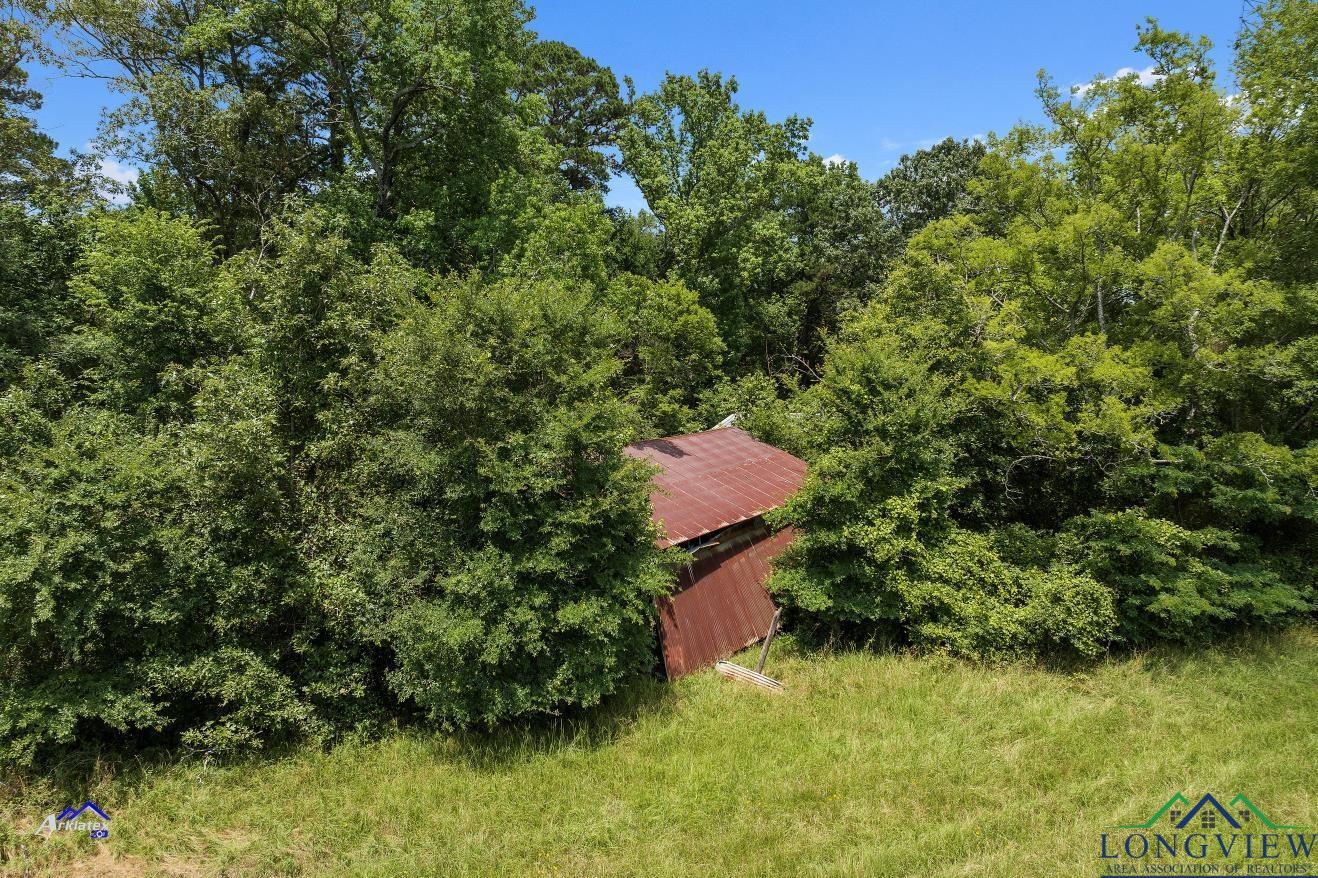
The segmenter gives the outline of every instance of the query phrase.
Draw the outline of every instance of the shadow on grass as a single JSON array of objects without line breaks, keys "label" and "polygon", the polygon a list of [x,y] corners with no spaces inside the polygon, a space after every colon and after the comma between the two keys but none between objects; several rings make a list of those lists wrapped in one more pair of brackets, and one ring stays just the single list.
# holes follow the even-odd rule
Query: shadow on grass
[{"label": "shadow on grass", "polygon": [[[506,723],[490,728],[448,732],[417,720],[390,723],[369,734],[352,734],[325,746],[328,753],[340,746],[366,745],[401,733],[437,760],[455,763],[479,772],[496,772],[518,763],[569,750],[589,751],[613,745],[641,724],[672,716],[680,697],[672,684],[650,677],[637,677],[623,684],[620,691],[595,707],[566,710],[560,715]],[[227,770],[253,770],[307,754],[307,743],[293,743],[250,754],[216,759],[165,747],[138,749],[93,743],[22,770],[0,771],[0,821],[19,813],[56,810],[113,792],[114,798],[132,797],[162,772],[182,766],[203,764]],[[1237,664],[1282,670],[1295,659],[1297,636],[1318,645],[1318,629],[1309,621],[1284,627],[1247,630],[1190,645],[1162,645],[1140,649],[1115,650],[1092,660],[1055,656],[1030,658],[1008,663],[1066,676],[1084,675],[1111,663],[1127,664],[1143,676],[1174,676]],[[776,660],[817,661],[840,653],[913,656],[956,664],[984,664],[916,650],[894,637],[849,638],[834,633],[796,629],[774,646],[771,664]]]},{"label": "shadow on grass", "polygon": [[[541,716],[480,729],[446,731],[419,720],[401,720],[385,724],[368,733],[349,734],[324,744],[324,753],[341,746],[366,745],[401,733],[441,760],[458,763],[476,771],[492,772],[526,760],[569,749],[588,750],[609,746],[643,721],[671,714],[676,698],[671,685],[652,677],[642,676],[625,682],[618,692],[593,708],[573,708],[555,716]],[[130,743],[97,741],[39,760],[29,767],[0,770],[0,824],[18,813],[57,811],[112,792],[115,798],[130,796],[148,786],[159,773],[190,765],[203,765],[222,770],[252,770],[305,755],[310,744],[301,741],[276,745],[257,752],[218,758],[174,748],[157,746],[134,749]]]},{"label": "shadow on grass", "polygon": [[431,735],[446,759],[456,760],[477,771],[494,771],[518,762],[565,750],[594,750],[611,745],[624,737],[640,723],[672,715],[677,699],[672,685],[649,676],[636,678],[624,684],[620,691],[593,708],[574,708],[559,715],[504,723],[491,728],[459,731],[446,734],[431,732],[419,724],[412,727],[413,731],[422,735]]}]

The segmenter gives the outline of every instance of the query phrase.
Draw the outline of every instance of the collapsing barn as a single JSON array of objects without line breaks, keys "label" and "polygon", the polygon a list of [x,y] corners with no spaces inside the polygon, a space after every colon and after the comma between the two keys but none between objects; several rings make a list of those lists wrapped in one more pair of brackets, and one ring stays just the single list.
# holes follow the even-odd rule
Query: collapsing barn
[{"label": "collapsing barn", "polygon": [[626,454],[660,465],[651,497],[653,519],[663,528],[660,547],[679,546],[691,554],[673,595],[659,600],[661,646],[666,673],[672,679],[711,665],[764,636],[776,609],[765,587],[772,559],[793,539],[791,528],[772,534],[760,516],[781,504],[801,486],[806,467],[805,462],[736,428],[728,427],[692,434],[638,442],[626,448]]}]

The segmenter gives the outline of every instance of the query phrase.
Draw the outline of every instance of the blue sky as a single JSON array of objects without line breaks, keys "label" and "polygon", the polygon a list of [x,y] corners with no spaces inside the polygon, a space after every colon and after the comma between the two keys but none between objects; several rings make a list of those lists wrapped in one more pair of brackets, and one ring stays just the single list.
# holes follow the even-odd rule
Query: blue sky
[{"label": "blue sky", "polygon": [[[819,4],[770,0],[666,0],[660,2],[555,0],[537,5],[533,27],[544,37],[563,40],[633,80],[641,91],[653,87],[667,71],[691,73],[705,67],[737,76],[742,106],[763,109],[774,120],[793,113],[814,119],[811,149],[824,156],[839,155],[857,162],[864,177],[881,176],[901,155],[949,135],[960,138],[1004,131],[1018,120],[1037,120],[1040,116],[1033,92],[1036,72],[1043,67],[1063,86],[1149,63],[1133,51],[1137,24],[1152,14],[1166,27],[1207,35],[1215,43],[1214,58],[1225,75],[1242,8],[1241,0],[1062,2],[835,2]],[[33,84],[47,95],[38,120],[65,147],[81,147],[94,136],[100,108],[114,100],[99,82],[55,76],[34,70]],[[635,210],[644,204],[628,181],[617,181],[608,200]],[[129,177],[132,171],[110,164],[110,171]]]}]

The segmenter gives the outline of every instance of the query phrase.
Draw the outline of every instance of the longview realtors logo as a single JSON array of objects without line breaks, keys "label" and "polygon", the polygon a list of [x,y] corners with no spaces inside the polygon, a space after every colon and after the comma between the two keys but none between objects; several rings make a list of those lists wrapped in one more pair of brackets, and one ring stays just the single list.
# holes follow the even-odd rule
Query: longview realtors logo
[{"label": "longview realtors logo", "polygon": [[1099,857],[1106,875],[1187,875],[1204,876],[1267,875],[1315,878],[1311,857],[1318,851],[1318,836],[1299,825],[1277,823],[1243,794],[1237,794],[1225,805],[1209,792],[1193,803],[1181,793],[1175,793],[1144,822],[1109,826],[1099,837]]}]

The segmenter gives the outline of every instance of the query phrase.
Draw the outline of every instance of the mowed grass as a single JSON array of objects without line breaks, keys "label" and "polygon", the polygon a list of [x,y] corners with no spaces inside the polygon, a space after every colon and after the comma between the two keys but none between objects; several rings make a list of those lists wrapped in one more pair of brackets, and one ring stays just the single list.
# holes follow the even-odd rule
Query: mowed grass
[{"label": "mowed grass", "polygon": [[[624,698],[581,720],[470,737],[403,731],[384,739],[220,765],[192,762],[142,770],[121,770],[88,788],[114,818],[108,843],[76,838],[13,843],[7,868],[18,874],[58,875],[645,876],[948,876],[1099,875],[1098,834],[1108,824],[1141,822],[1173,793],[1246,795],[1278,822],[1318,825],[1318,627],[1300,626],[1285,631],[1244,636],[1209,649],[1153,651],[1065,671],[1028,665],[986,666],[899,654],[797,652],[788,642],[766,668],[788,688],[777,696],[701,674],[674,685],[641,682]],[[37,823],[39,811],[8,816]]]}]

